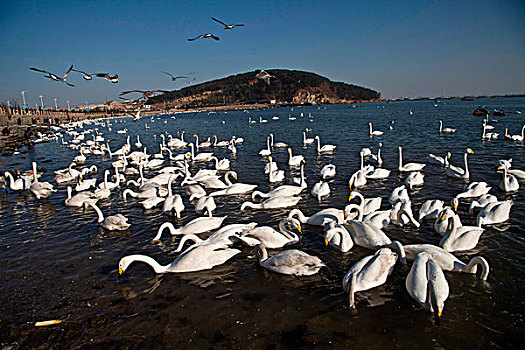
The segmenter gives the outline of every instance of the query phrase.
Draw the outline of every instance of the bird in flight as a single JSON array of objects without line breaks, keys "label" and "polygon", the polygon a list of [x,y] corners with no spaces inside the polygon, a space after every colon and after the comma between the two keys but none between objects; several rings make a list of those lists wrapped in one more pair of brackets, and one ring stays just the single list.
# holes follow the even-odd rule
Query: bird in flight
[{"label": "bird in flight", "polygon": [[261,70],[256,76],[256,78],[263,80],[269,85],[270,85],[270,78],[275,78],[275,76],[270,75],[270,74],[263,70]]},{"label": "bird in flight", "polygon": [[135,92],[142,93],[145,98],[148,98],[152,96],[156,93],[158,92],[161,93],[166,93],[170,91],[162,90],[128,90],[130,91],[125,91],[120,94],[120,96]]},{"label": "bird in flight", "polygon": [[244,26],[244,24],[227,24],[213,17],[211,17],[212,20],[224,26],[224,30],[229,30],[234,28],[235,27]]},{"label": "bird in flight", "polygon": [[173,81],[177,81],[175,80],[183,78],[186,79],[189,77],[182,76],[178,76],[176,77],[169,73],[164,71],[161,71],[164,73],[170,76],[172,80]]},{"label": "bird in flight", "polygon": [[43,73],[44,73],[48,74],[43,76],[50,79],[51,79],[55,81],[59,81],[64,83],[68,85],[69,86],[74,87],[74,85],[67,82],[66,79],[66,78],[68,75],[73,69],[73,65],[71,65],[67,72],[66,72],[62,78],[58,77],[57,75],[47,71],[32,67],[28,68],[31,70]]},{"label": "bird in flight", "polygon": [[82,74],[84,79],[87,80],[92,80],[93,74],[89,74],[85,72],[79,70],[73,69],[71,70]]},{"label": "bird in flight", "polygon": [[219,37],[216,36],[210,33],[205,33],[207,34],[202,34],[194,38],[186,39],[189,41],[193,41],[202,38],[209,38],[213,39],[217,41],[219,41]]},{"label": "bird in flight", "polygon": [[95,73],[94,76],[105,79],[115,84],[118,83],[118,74],[116,74],[113,76],[111,76],[107,73]]}]

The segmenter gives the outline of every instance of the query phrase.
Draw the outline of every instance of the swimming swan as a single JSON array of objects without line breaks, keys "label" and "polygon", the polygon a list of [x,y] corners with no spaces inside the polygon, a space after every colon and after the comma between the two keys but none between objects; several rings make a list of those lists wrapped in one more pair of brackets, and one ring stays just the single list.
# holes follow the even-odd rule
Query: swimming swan
[{"label": "swimming swan", "polygon": [[167,222],[161,225],[156,236],[153,238],[152,242],[159,242],[165,228],[168,228],[172,236],[177,235],[184,235],[190,233],[197,234],[213,230],[221,226],[223,222],[227,216],[222,217],[200,217],[193,220],[189,222],[185,225],[177,229],[173,225],[171,222]]},{"label": "swimming swan", "polygon": [[326,230],[324,236],[324,241],[326,246],[330,245],[341,252],[347,252],[355,245],[347,229],[343,226],[339,224],[332,220],[329,220],[326,226]]},{"label": "swimming swan", "polygon": [[271,271],[283,274],[300,276],[304,276],[316,274],[320,269],[326,265],[318,258],[296,249],[291,249],[280,252],[270,257],[268,255],[265,246],[260,244],[255,247],[255,254],[258,261],[261,266]]},{"label": "swimming swan", "polygon": [[509,200],[510,201],[500,201],[487,204],[486,206],[482,208],[477,217],[477,224],[479,228],[483,225],[497,224],[509,220],[510,212],[513,202]]},{"label": "swimming swan", "polygon": [[464,154],[464,161],[465,169],[463,169],[459,167],[453,166],[451,163],[449,166],[446,170],[446,174],[451,177],[461,179],[469,179],[470,175],[468,167],[468,163],[467,158],[468,154],[474,154],[473,150],[469,148],[468,147],[466,151]]},{"label": "swimming swan", "polygon": [[240,210],[245,210],[246,208],[259,209],[276,209],[285,208],[289,207],[294,206],[298,203],[301,197],[288,196],[281,196],[277,197],[271,197],[265,200],[261,203],[257,203],[247,202],[242,203]]},{"label": "swimming swan", "polygon": [[123,257],[119,263],[119,274],[123,274],[130,264],[137,261],[143,262],[151,266],[156,273],[175,273],[192,272],[211,269],[215,266],[223,264],[234,256],[241,252],[240,250],[229,248],[222,242],[214,242],[213,244],[199,245],[194,246],[180,254],[173,262],[168,265],[162,266],[152,258],[148,256],[136,254]]},{"label": "swimming swan", "polygon": [[131,225],[127,222],[127,218],[120,214],[104,217],[102,212],[95,203],[91,202],[84,202],[84,209],[89,205],[95,210],[98,216],[98,222],[101,227],[107,230],[127,230]]},{"label": "swimming swan", "polygon": [[438,324],[444,307],[444,303],[449,294],[449,287],[443,272],[438,263],[435,262],[430,255],[424,252],[418,254],[406,279],[406,288],[411,297],[417,301],[420,305],[434,314],[436,324]]},{"label": "swimming swan", "polygon": [[[476,226],[457,226],[453,218],[448,218],[448,223],[446,234],[441,240],[439,244],[443,249],[450,252],[470,250],[475,248],[484,229]],[[447,218],[446,212],[439,219],[444,222]]]},{"label": "swimming swan", "polygon": [[[279,222],[279,232],[273,228],[268,226],[255,227],[247,230],[244,230],[241,234],[241,240],[251,246],[254,246],[258,244],[262,244],[267,248],[273,249],[280,248],[294,244],[299,242],[299,236],[288,228],[296,229],[301,233],[301,227],[298,220],[285,218]],[[253,239],[249,241],[245,241],[246,236]]]},{"label": "swimming swan", "polygon": [[490,270],[488,262],[482,257],[478,256],[474,257],[466,264],[459,260],[454,255],[440,247],[429,244],[414,244],[412,245],[407,245],[403,246],[407,259],[413,261],[419,253],[424,252],[428,253],[436,263],[438,263],[442,270],[447,271],[462,272],[467,273],[476,274],[478,265],[482,270],[479,278],[482,280],[486,280]]},{"label": "swimming swan", "polygon": [[331,153],[335,151],[336,146],[334,145],[327,144],[322,146],[321,148],[320,144],[320,140],[319,136],[315,136],[315,140],[317,140],[317,150],[318,154],[323,153]]},{"label": "swimming swan", "polygon": [[373,255],[367,256],[356,262],[348,271],[345,275],[342,283],[344,291],[348,293],[348,300],[350,308],[355,308],[355,293],[361,291],[372,289],[385,283],[387,278],[391,274],[395,264],[398,259],[398,255],[389,248],[381,248]]},{"label": "swimming swan", "polygon": [[30,191],[35,195],[37,199],[49,197],[52,193],[58,191],[52,187],[54,186],[47,182],[39,182],[37,176],[37,166],[36,162],[32,162],[33,174],[33,183],[31,184]]},{"label": "swimming swan", "polygon": [[404,165],[403,166],[402,147],[398,147],[399,153],[399,158],[398,169],[400,172],[404,172],[419,171],[423,169],[426,165],[427,164],[419,163],[408,163]]}]

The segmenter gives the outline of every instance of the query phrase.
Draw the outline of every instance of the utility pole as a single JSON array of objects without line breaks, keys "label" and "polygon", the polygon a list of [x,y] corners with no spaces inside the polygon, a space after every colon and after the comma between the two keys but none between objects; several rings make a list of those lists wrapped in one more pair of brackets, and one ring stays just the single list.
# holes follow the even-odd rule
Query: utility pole
[{"label": "utility pole", "polygon": [[54,98],[55,106],[55,111],[58,111],[57,102],[57,98]]},{"label": "utility pole", "polygon": [[26,108],[25,93],[26,92],[28,91],[21,91],[21,92],[23,99],[23,107]]},{"label": "utility pole", "polygon": [[44,108],[43,101],[43,97],[45,96],[41,95],[39,97],[41,101],[41,105],[42,111]]},{"label": "utility pole", "polygon": [[10,107],[10,102],[11,101],[7,100],[7,105],[9,109]]},{"label": "utility pole", "polygon": [[68,107],[68,111],[70,111],[70,102],[71,101],[67,100]]}]

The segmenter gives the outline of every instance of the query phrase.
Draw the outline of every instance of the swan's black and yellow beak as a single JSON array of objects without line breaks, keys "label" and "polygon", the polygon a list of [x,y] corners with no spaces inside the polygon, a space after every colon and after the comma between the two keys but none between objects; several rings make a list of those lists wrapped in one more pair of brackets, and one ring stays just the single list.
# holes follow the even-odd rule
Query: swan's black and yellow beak
[{"label": "swan's black and yellow beak", "polygon": [[124,268],[123,270],[121,266],[119,266],[119,275],[122,275],[124,272]]},{"label": "swan's black and yellow beak", "polygon": [[297,228],[298,231],[301,232],[301,225],[298,225]]},{"label": "swan's black and yellow beak", "polygon": [[446,218],[446,213],[444,213],[441,217],[440,221],[444,221]]},{"label": "swan's black and yellow beak", "polygon": [[328,246],[329,242],[327,238],[324,239],[325,246]]},{"label": "swan's black and yellow beak", "polygon": [[352,199],[352,195],[350,195],[348,199],[349,203]]},{"label": "swan's black and yellow beak", "polygon": [[344,219],[346,220],[348,216],[348,214],[345,210],[344,212]]},{"label": "swan's black and yellow beak", "polygon": [[349,188],[351,191],[352,187],[352,184],[349,184]]},{"label": "swan's black and yellow beak", "polygon": [[497,170],[499,170],[503,169],[503,165],[499,165],[501,166],[498,166]]},{"label": "swan's black and yellow beak", "polygon": [[453,205],[453,209],[456,213],[457,211],[458,205],[456,204]]}]

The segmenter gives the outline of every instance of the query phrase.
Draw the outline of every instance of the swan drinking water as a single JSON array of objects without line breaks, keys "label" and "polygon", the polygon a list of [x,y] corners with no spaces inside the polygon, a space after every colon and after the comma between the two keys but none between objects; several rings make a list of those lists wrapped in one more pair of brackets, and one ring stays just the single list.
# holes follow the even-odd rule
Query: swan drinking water
[{"label": "swan drinking water", "polygon": [[283,274],[300,276],[304,276],[316,274],[322,267],[327,266],[318,258],[308,254],[300,250],[292,249],[282,251],[270,257],[268,255],[265,246],[261,244],[258,244],[255,250],[255,254],[258,261],[261,266],[271,271]]},{"label": "swan drinking water", "polygon": [[89,202],[84,202],[84,209],[89,205],[95,210],[98,216],[98,222],[101,227],[107,230],[127,230],[131,225],[127,222],[127,218],[120,214],[104,217],[102,212],[95,203]]}]

